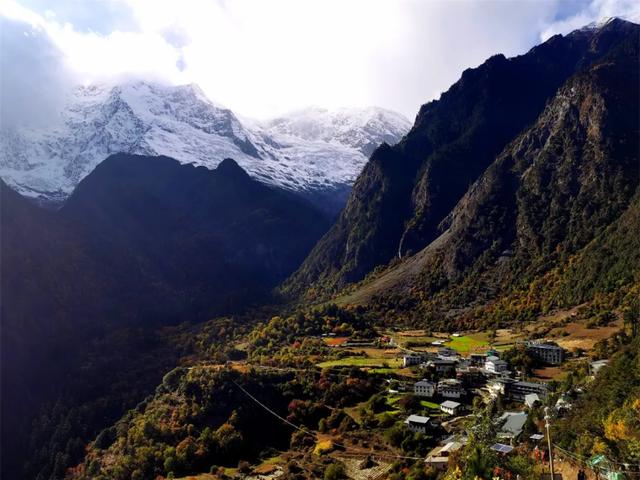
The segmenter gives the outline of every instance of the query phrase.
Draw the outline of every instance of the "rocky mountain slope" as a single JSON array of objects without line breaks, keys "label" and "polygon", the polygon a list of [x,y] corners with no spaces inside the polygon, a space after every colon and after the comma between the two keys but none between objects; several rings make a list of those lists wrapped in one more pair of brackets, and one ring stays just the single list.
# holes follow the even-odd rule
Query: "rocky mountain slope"
[{"label": "rocky mountain slope", "polygon": [[515,248],[517,254],[504,270],[512,273],[549,265],[556,249],[576,253],[626,210],[637,184],[638,141],[637,86],[637,25],[615,19],[597,28],[580,30],[564,37],[556,36],[522,56],[510,59],[496,55],[476,69],[465,71],[460,80],[438,100],[423,106],[410,133],[397,145],[378,148],[356,182],[348,202],[337,223],[322,238],[296,274],[285,285],[285,291],[308,294],[310,299],[336,291],[398,257],[405,259],[366,288],[365,299],[401,285],[407,290],[415,287],[424,296],[461,280],[472,267],[487,266],[498,258],[511,259]]},{"label": "rocky mountain slope", "polygon": [[[37,207],[1,182],[0,218],[2,305],[2,363],[3,416],[2,439],[7,448],[7,464],[24,458],[31,420],[38,407],[77,386],[74,394],[88,404],[96,400],[97,392],[124,384],[121,379],[106,379],[97,386],[94,378],[76,382],[104,360],[87,361],[102,338],[124,329],[129,331],[107,341],[108,349],[99,356],[119,363],[124,354],[145,364],[144,355],[157,348],[153,340],[164,325],[205,320],[231,310],[237,312],[256,303],[271,301],[270,290],[294,270],[328,226],[327,218],[306,201],[285,190],[270,187],[251,178],[234,160],[226,159],[213,170],[183,164],[167,157],[151,157],[117,154],[104,161],[80,183],[62,209],[54,212]],[[115,375],[125,376],[135,368],[124,365]],[[135,355],[127,350],[137,338],[140,342]],[[175,355],[164,351],[163,356],[170,361]],[[150,376],[162,374],[158,368]]]},{"label": "rocky mountain slope", "polygon": [[[13,128],[0,131],[0,175],[6,183],[23,195],[47,201],[61,201],[68,197],[78,183],[109,155],[120,152],[147,155],[166,155],[186,163],[214,168],[225,158],[233,158],[252,176],[262,182],[302,193],[314,198],[326,192],[340,192],[342,201],[372,150],[382,142],[395,143],[407,132],[411,124],[399,114],[378,108],[358,109],[344,109],[333,112],[319,109],[310,109],[265,122],[242,121],[230,110],[209,100],[196,85],[166,86],[149,82],[137,81],[114,85],[92,85],[74,89],[57,123],[46,128]],[[343,206],[337,201],[334,210]]]},{"label": "rocky mountain slope", "polygon": [[441,235],[413,257],[384,273],[366,286],[371,295],[395,293],[404,297],[417,287],[426,296],[462,284],[455,296],[456,306],[488,300],[495,289],[507,290],[524,279],[530,280],[554,267],[569,263],[557,286],[556,301],[573,304],[585,301],[595,292],[608,292],[634,281],[640,267],[637,237],[632,232],[640,230],[637,214],[638,204],[640,128],[638,121],[638,91],[632,79],[638,73],[637,46],[628,43],[587,70],[570,79],[547,106],[535,124],[511,142],[474,184],[440,225]]},{"label": "rocky mountain slope", "polygon": [[[234,300],[260,291],[265,293],[294,269],[326,227],[328,221],[316,208],[288,192],[270,187],[254,180],[232,159],[224,160],[215,170],[185,165],[167,157],[150,157],[119,154],[107,159],[82,181],[60,211],[50,212],[26,204],[26,200],[3,185],[3,272],[6,298],[2,308],[11,309],[15,302],[30,298],[35,292],[30,291],[40,280],[54,282],[41,290],[48,292],[65,289],[66,295],[52,295],[49,299],[61,302],[67,314],[71,306],[65,300],[85,305],[84,294],[71,295],[74,285],[85,288],[87,274],[96,275],[114,289],[107,303],[118,309],[133,302],[139,310],[144,303],[154,310],[147,317],[179,318],[184,315],[184,302],[206,314],[209,305],[217,309],[234,304]],[[27,275],[28,269],[33,264],[41,264],[40,275]],[[75,262],[83,257],[99,268],[91,269]],[[27,317],[27,303],[14,309]],[[54,264],[61,264],[48,276],[45,269]],[[47,310],[58,313],[60,305],[52,305]],[[160,308],[157,298],[167,302]]]}]

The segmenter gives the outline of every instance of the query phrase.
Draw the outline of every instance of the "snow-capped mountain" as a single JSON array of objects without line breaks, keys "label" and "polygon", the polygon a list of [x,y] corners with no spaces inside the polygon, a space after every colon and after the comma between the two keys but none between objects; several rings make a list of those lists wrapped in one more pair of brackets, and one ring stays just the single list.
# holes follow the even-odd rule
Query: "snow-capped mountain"
[{"label": "snow-capped mountain", "polygon": [[344,187],[353,183],[373,149],[382,142],[395,143],[410,129],[410,122],[400,114],[379,108],[328,110],[313,108],[265,122],[249,121],[241,122],[232,111],[211,101],[196,85],[170,86],[141,81],[114,85],[93,85],[74,89],[60,115],[59,123],[43,129],[23,128],[0,131],[0,177],[23,195],[44,200],[64,200],[79,182],[110,154],[121,152],[151,155],[166,155],[183,162],[214,168],[226,157],[233,158],[251,175],[264,182],[302,192],[311,192]]},{"label": "snow-capped mountain", "polygon": [[390,144],[395,144],[408,130],[410,126],[406,118],[396,112],[376,107],[357,109],[348,109],[344,108],[333,111],[316,107],[311,107],[306,109],[293,112],[286,116],[276,118],[267,122],[269,130],[275,134],[287,135],[310,141],[336,142],[356,148],[367,157],[384,141]]}]

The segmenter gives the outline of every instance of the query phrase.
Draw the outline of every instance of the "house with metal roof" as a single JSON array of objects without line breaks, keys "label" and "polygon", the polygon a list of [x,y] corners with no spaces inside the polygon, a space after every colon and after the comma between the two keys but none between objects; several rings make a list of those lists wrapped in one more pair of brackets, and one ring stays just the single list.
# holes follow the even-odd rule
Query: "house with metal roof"
[{"label": "house with metal roof", "polygon": [[447,400],[440,405],[440,410],[450,415],[456,415],[460,412],[461,408],[462,407],[460,403],[454,401],[448,400]]},{"label": "house with metal roof", "polygon": [[412,414],[405,421],[405,423],[411,431],[423,433],[427,433],[426,432],[429,426],[430,421],[430,417],[428,417]]},{"label": "house with metal roof", "polygon": [[446,470],[448,466],[449,456],[453,453],[460,449],[464,445],[461,443],[456,441],[452,441],[443,446],[434,448],[428,455],[425,460],[425,464],[439,470]]},{"label": "house with metal roof", "polygon": [[498,433],[498,438],[503,439],[508,439],[513,442],[515,442],[521,434],[522,432],[528,416],[526,412],[506,412],[498,418],[498,423],[501,424],[500,430]]},{"label": "house with metal roof", "polygon": [[431,397],[435,394],[436,388],[436,384],[426,379],[424,379],[419,381],[414,384],[414,394],[418,396]]}]

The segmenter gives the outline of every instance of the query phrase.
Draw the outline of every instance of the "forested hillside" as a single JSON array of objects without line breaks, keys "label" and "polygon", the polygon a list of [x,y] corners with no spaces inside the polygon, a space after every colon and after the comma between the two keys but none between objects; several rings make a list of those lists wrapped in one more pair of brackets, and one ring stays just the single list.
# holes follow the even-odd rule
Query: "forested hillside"
[{"label": "forested hillside", "polygon": [[[180,164],[173,159],[123,155],[111,156],[83,180],[61,211],[48,211],[35,206],[2,184],[2,343],[3,425],[3,443],[7,445],[9,472],[15,472],[31,450],[42,448],[37,443],[27,446],[31,423],[38,409],[45,407],[50,411],[59,399],[68,408],[83,403],[88,417],[94,416],[94,402],[105,402],[103,416],[110,421],[152,388],[179,353],[158,354],[166,341],[160,330],[164,325],[203,321],[223,312],[237,311],[274,300],[269,290],[293,271],[327,227],[327,219],[314,207],[290,193],[260,183],[250,177],[231,159],[224,160],[215,171]],[[83,418],[78,435],[81,439],[106,420]],[[119,366],[103,376],[104,362]],[[149,371],[150,375],[134,386],[136,375]],[[51,467],[56,461],[44,454]],[[111,399],[104,396],[113,387]]]}]

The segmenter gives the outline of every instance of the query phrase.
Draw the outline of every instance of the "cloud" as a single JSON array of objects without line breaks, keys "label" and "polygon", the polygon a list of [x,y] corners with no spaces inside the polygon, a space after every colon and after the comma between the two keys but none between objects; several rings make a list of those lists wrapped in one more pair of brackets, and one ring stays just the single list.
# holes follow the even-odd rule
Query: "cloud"
[{"label": "cloud", "polygon": [[[182,52],[158,32],[146,32],[139,30],[123,31],[116,29],[103,34],[93,30],[93,25],[77,29],[72,23],[60,23],[57,13],[48,10],[40,14],[9,0],[0,4],[0,124],[5,127],[21,125],[37,126],[57,121],[68,91],[75,85],[96,82],[115,82],[133,78],[141,78],[172,83],[183,83],[184,79],[181,67]],[[104,19],[98,15],[96,19],[99,25],[105,26]]]},{"label": "cloud", "polygon": [[66,68],[63,53],[51,43],[42,29],[22,22],[0,17],[0,126],[9,127],[23,124],[38,126],[56,121],[72,76]]},{"label": "cloud", "polygon": [[169,43],[160,32],[138,30],[124,31],[116,28],[108,33],[99,33],[91,28],[80,30],[70,23],[60,23],[55,12],[47,10],[44,15],[34,12],[14,2],[6,1],[0,9],[0,15],[4,18],[23,23],[27,26],[40,31],[46,36],[51,44],[63,54],[65,67],[74,73],[83,83],[117,79],[125,76],[161,78],[171,81],[178,81],[180,76],[177,64],[181,55],[178,49]]},{"label": "cloud", "polygon": [[583,8],[568,17],[553,22],[542,31],[540,38],[543,41],[556,34],[565,34],[589,24],[607,19],[611,17],[618,17],[638,23],[640,20],[640,3],[636,0],[592,0]]},{"label": "cloud", "polygon": [[[564,33],[604,16],[636,16],[639,2],[628,0],[465,1],[369,0],[188,0],[173,2],[154,0],[104,0],[87,3],[79,0],[24,0],[19,4],[8,0],[0,4],[0,17],[24,24],[26,29],[39,31],[40,46],[14,29],[6,33],[15,38],[4,42],[2,60],[8,68],[14,61],[28,71],[28,62],[39,62],[38,75],[45,80],[49,70],[54,85],[64,78],[69,82],[117,81],[122,78],[141,77],[173,83],[196,82],[212,98],[245,116],[264,117],[311,105],[328,107],[378,105],[398,110],[411,118],[426,101],[436,98],[454,82],[465,68],[476,66],[495,53],[518,55],[556,32]],[[3,89],[3,97],[21,86],[15,81]],[[37,51],[24,56],[11,52],[25,49]],[[59,61],[63,75],[56,73],[55,63]],[[48,61],[41,62],[45,51]]]}]

